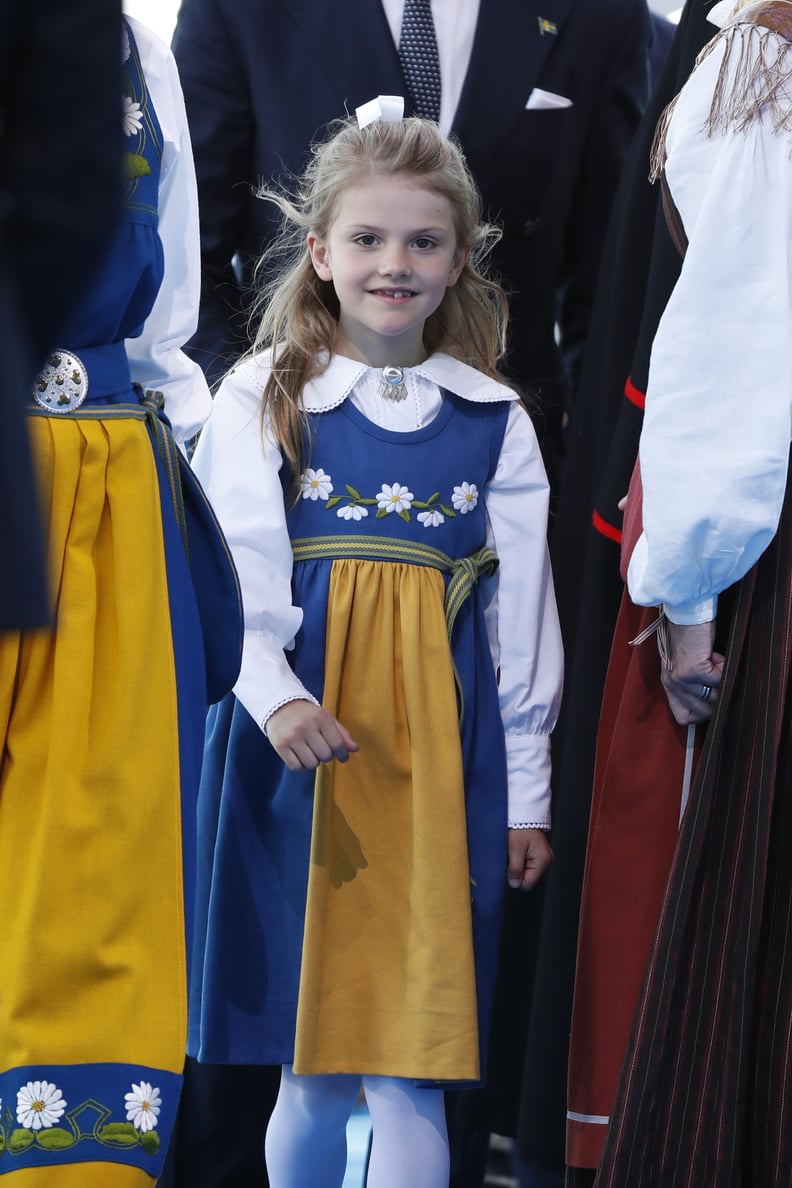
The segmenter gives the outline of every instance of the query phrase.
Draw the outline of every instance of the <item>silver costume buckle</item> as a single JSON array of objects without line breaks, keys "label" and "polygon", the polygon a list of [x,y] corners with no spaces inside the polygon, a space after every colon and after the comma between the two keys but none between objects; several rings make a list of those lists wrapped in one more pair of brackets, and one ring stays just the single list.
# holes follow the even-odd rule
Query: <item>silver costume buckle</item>
[{"label": "silver costume buckle", "polygon": [[68,413],[80,407],[86,398],[89,382],[87,369],[78,356],[66,350],[58,349],[51,354],[33,386],[33,398],[45,410],[56,413]]}]

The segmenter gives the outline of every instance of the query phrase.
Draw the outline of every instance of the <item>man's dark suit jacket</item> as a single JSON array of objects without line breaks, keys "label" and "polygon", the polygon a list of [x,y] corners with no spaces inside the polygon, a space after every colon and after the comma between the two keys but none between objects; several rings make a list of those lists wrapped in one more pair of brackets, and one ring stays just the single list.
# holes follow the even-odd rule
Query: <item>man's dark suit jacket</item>
[{"label": "man's dark suit jacket", "polygon": [[122,135],[121,112],[121,0],[4,0],[0,6],[0,356],[2,363],[0,454],[0,629],[40,625],[48,620],[50,601],[46,582],[41,528],[23,411],[36,372],[46,352],[63,343],[68,333],[68,320],[97,268],[120,208]]},{"label": "man's dark suit jacket", "polygon": [[[492,259],[511,293],[513,328],[506,370],[524,390],[538,389],[539,403],[559,410],[568,379],[574,381],[585,337],[604,236],[622,164],[648,95],[648,50],[653,34],[644,0],[482,0],[471,61],[452,131],[461,143],[483,195],[488,215],[503,227],[503,238]],[[241,303],[231,259],[237,254],[243,284],[250,278],[250,265],[272,232],[272,211],[252,194],[256,182],[301,170],[309,145],[330,121],[379,94],[406,94],[406,87],[382,5],[372,0],[183,0],[173,45],[182,78],[197,165],[205,269],[200,326],[192,347],[211,379],[216,379],[240,350],[244,322],[234,315]],[[565,108],[525,110],[535,87],[572,101]],[[556,342],[555,324],[560,326],[561,350]]]}]

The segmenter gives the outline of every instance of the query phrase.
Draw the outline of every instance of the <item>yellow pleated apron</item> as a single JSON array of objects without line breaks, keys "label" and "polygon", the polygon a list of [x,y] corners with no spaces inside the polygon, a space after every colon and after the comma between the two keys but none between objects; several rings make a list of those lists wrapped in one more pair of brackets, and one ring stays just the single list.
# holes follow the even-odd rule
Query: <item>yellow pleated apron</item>
[{"label": "yellow pleated apron", "polygon": [[[0,636],[0,720],[5,742],[0,773],[0,1072],[22,1066],[117,1062],[182,1072],[186,1031],[186,1000],[177,711],[173,653],[157,480],[150,442],[143,421],[41,417],[30,418],[45,513],[56,616],[54,630]],[[108,1161],[13,1171],[10,1178],[21,1187],[100,1188],[152,1185],[149,1174]],[[13,1098],[2,1106],[9,1131],[18,1125]],[[6,1151],[3,1168],[14,1165]]]},{"label": "yellow pleated apron", "polygon": [[346,558],[333,563],[330,584],[323,705],[349,728],[361,748],[346,764],[322,765],[317,776],[294,1067],[298,1074],[344,1072],[454,1081],[479,1078],[479,1056],[463,777],[456,693],[444,608],[444,581],[436,568]]}]

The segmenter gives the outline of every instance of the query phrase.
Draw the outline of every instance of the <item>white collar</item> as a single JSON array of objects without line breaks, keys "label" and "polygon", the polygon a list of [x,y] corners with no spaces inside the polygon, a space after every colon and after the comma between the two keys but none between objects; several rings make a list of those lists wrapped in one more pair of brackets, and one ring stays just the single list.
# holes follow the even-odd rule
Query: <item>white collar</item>
[{"label": "white collar", "polygon": [[721,29],[727,22],[729,13],[734,6],[734,0],[719,0],[708,13],[706,20]]},{"label": "white collar", "polygon": [[[446,354],[437,352],[412,369],[430,381],[464,399],[476,403],[490,403],[498,401],[514,401],[519,398],[512,389],[484,375],[475,369]],[[307,384],[303,390],[302,403],[307,412],[328,411],[341,405],[349,396],[359,379],[370,367],[366,364],[335,353],[330,358],[325,370]]]}]

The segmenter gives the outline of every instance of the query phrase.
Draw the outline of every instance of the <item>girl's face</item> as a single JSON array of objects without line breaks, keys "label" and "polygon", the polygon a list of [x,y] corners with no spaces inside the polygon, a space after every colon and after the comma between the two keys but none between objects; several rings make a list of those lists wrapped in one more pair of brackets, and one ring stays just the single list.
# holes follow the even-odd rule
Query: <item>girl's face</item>
[{"label": "girl's face", "polygon": [[307,242],[314,267],[320,278],[333,283],[340,306],[339,328],[335,346],[338,352],[374,366],[416,364],[424,359],[423,334],[424,321],[440,306],[447,288],[457,281],[470,249],[458,246],[450,201],[430,188],[426,180],[409,174],[369,177],[345,191],[338,200],[328,234],[323,240],[310,231]]}]

